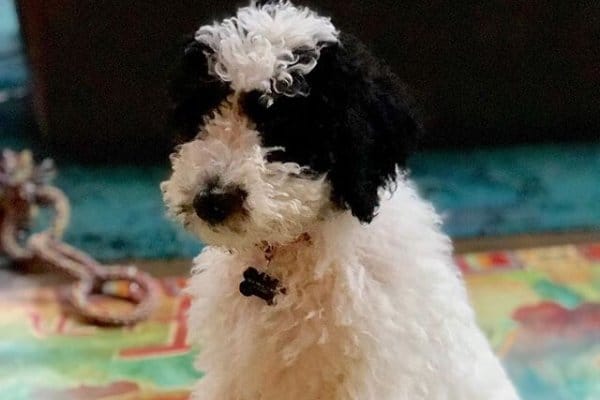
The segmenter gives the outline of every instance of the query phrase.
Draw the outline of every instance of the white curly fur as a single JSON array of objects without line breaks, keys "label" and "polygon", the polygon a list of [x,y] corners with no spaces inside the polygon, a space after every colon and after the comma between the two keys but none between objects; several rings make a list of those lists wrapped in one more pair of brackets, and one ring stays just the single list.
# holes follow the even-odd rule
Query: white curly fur
[{"label": "white curly fur", "polygon": [[[321,45],[337,42],[337,31],[328,18],[322,17],[305,7],[297,7],[286,1],[281,1],[259,6],[255,4],[239,9],[236,16],[214,24],[200,27],[195,36],[196,40],[209,46],[213,52],[208,55],[210,71],[224,81],[229,82],[234,91],[243,91],[260,90],[267,96],[273,92],[284,94],[290,96],[306,94],[307,88],[299,82],[294,82],[310,72],[316,65]],[[312,57],[295,55],[293,50],[311,50]]]},{"label": "white curly fur", "polygon": [[[266,163],[265,156],[272,149],[261,148],[259,137],[252,124],[236,107],[237,99],[233,94],[219,109],[212,120],[208,121],[197,139],[182,145],[172,157],[173,173],[171,179],[162,185],[165,201],[171,215],[191,231],[209,242],[217,242],[230,247],[244,247],[255,246],[257,237],[270,242],[290,241],[304,232],[319,218],[323,218],[332,211],[329,203],[330,189],[324,182],[325,176],[303,180],[305,170],[296,163]],[[218,177],[222,185],[235,184],[250,189],[245,204],[246,215],[231,219],[226,226],[210,226],[196,216],[190,206],[194,195],[214,177]]]},{"label": "white curly fur", "polygon": [[[193,400],[517,400],[517,395],[477,324],[459,273],[452,260],[450,240],[439,231],[440,220],[431,206],[419,197],[410,182],[400,174],[393,196],[382,191],[382,203],[377,217],[368,225],[359,223],[348,211],[337,210],[330,202],[330,188],[325,178],[304,177],[302,167],[292,163],[267,163],[254,126],[236,109],[234,96],[222,105],[195,141],[184,144],[173,158],[173,176],[161,185],[170,213],[208,244],[196,260],[187,292],[194,299],[188,316],[191,339],[201,344],[202,350],[197,366],[206,373],[193,391]],[[246,215],[227,220],[223,226],[211,227],[200,220],[190,207],[192,197],[215,174],[225,183],[242,184],[248,191]],[[274,307],[255,297],[244,298],[237,289],[247,266],[255,266],[281,281],[288,292],[278,295]],[[277,245],[273,260],[268,266],[256,244],[264,240]],[[303,232],[310,234],[310,242],[293,240]]]}]

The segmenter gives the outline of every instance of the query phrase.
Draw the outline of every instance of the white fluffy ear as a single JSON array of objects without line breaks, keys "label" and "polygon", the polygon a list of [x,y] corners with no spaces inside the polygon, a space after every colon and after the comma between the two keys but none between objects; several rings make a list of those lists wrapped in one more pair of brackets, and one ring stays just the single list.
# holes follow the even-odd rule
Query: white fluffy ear
[{"label": "white fluffy ear", "polygon": [[[297,7],[286,1],[253,1],[250,6],[239,9],[236,16],[217,23],[200,27],[194,36],[197,41],[210,47],[214,51],[209,57],[209,67],[212,74],[229,83],[234,91],[245,91],[258,90],[268,95],[273,92],[292,96],[300,93],[293,93],[298,87],[293,80],[306,75],[315,67],[319,54],[320,47],[325,44],[337,42],[338,33],[329,18],[320,16],[305,7]],[[312,57],[306,57],[306,50],[311,50]],[[299,49],[303,54],[297,54]]]}]

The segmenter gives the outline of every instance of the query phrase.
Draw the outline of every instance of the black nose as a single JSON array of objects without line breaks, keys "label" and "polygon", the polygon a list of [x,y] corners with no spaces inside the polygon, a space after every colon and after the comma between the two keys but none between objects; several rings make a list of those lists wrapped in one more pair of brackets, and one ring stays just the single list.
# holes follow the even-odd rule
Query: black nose
[{"label": "black nose", "polygon": [[206,222],[212,225],[221,223],[231,215],[236,213],[242,211],[244,202],[248,194],[242,189],[238,187],[232,187],[230,188],[214,188],[198,193],[193,200],[193,207],[197,215]]}]

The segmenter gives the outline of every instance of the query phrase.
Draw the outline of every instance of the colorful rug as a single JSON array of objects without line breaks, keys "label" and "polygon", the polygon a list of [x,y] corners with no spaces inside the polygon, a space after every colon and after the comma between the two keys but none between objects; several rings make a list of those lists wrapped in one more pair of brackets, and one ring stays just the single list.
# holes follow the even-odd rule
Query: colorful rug
[{"label": "colorful rug", "polygon": [[[45,286],[26,290],[12,284],[0,292],[0,391],[2,400],[44,399],[49,400],[82,400],[185,399],[191,384],[202,376],[191,367],[195,351],[185,344],[186,327],[184,315],[189,302],[180,293],[184,278],[167,278],[162,280],[162,305],[152,320],[129,329],[102,329],[83,325],[60,312],[55,287]],[[522,250],[468,254],[457,257],[457,262],[463,271],[482,326],[525,400],[585,400],[600,399],[600,243],[590,245],[549,247]]]}]

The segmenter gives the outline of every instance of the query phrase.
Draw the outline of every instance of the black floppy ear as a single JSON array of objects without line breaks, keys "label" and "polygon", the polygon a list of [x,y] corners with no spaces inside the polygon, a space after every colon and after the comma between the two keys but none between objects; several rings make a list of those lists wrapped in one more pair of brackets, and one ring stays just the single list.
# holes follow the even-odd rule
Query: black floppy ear
[{"label": "black floppy ear", "polygon": [[209,74],[209,68],[207,56],[213,51],[206,45],[196,41],[191,35],[185,39],[180,52],[179,60],[172,70],[169,85],[169,94],[172,101],[170,116],[170,123],[183,140],[188,140],[196,136],[205,114],[209,112],[222,102],[230,91],[228,85],[217,78]]},{"label": "black floppy ear", "polygon": [[337,45],[323,48],[316,68],[310,75],[311,96],[317,96],[327,103],[332,123],[330,128],[332,137],[331,165],[328,177],[333,189],[333,200],[343,208],[349,209],[361,222],[370,222],[374,216],[379,203],[379,189],[395,182],[397,168],[404,169],[408,158],[415,148],[422,129],[413,109],[412,102],[403,85],[387,66],[380,62],[359,42],[351,36],[342,34]]}]

